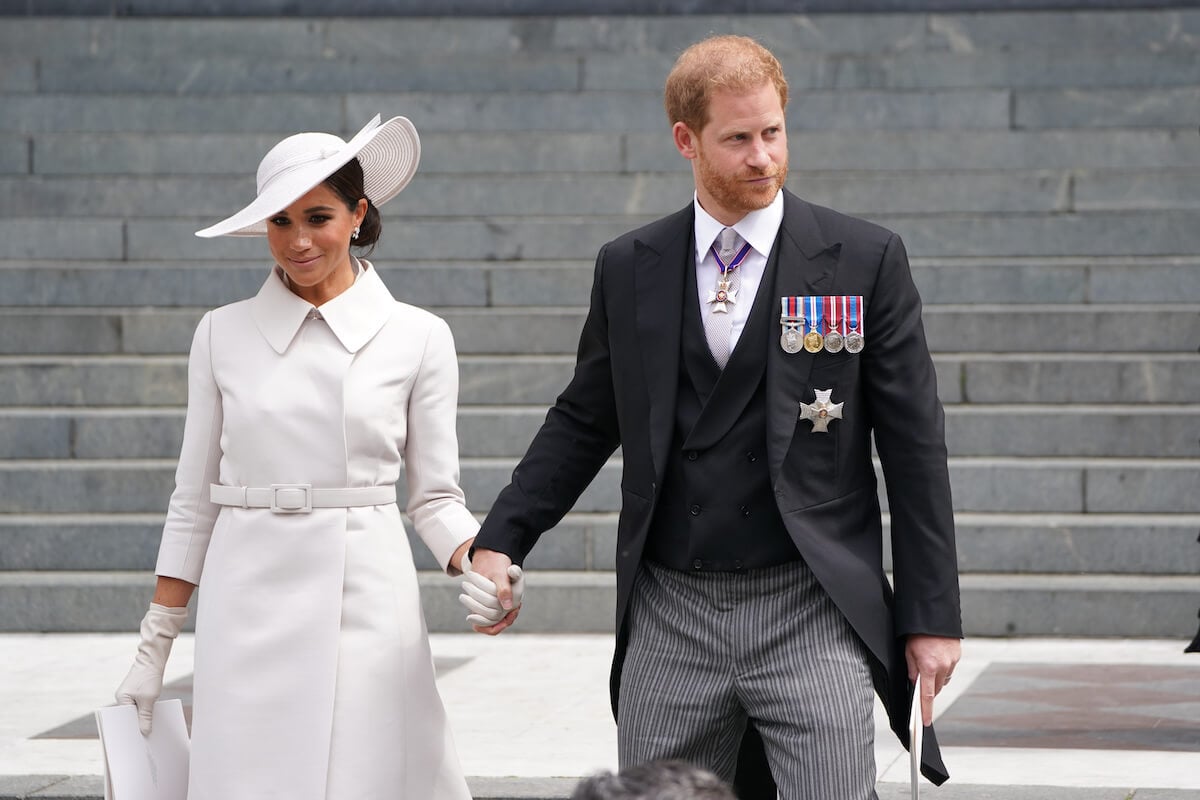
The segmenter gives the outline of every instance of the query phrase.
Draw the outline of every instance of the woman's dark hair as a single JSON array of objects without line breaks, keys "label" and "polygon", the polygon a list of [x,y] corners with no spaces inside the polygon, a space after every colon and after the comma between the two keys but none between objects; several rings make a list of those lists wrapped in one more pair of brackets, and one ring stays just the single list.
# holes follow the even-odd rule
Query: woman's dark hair
[{"label": "woman's dark hair", "polygon": [[382,233],[382,224],[379,211],[365,194],[363,170],[358,159],[353,158],[324,181],[346,204],[351,212],[355,211],[359,200],[366,197],[368,206],[365,218],[361,224],[358,237],[350,242],[353,247],[364,249],[364,255],[370,254]]}]

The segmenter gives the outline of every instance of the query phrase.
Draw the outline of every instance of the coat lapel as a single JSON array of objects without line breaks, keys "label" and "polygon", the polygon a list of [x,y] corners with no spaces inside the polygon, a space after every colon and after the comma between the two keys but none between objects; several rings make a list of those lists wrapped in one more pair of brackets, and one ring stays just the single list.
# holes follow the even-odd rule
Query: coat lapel
[{"label": "coat lapel", "polygon": [[294,294],[286,285],[278,267],[273,267],[264,284],[251,303],[251,312],[256,325],[264,338],[277,353],[282,354],[286,351],[312,308],[312,305]]},{"label": "coat lapel", "polygon": [[687,259],[694,258],[691,248],[694,224],[694,208],[689,205],[634,242],[635,258],[634,281],[637,336],[650,403],[649,414],[650,443],[656,477],[660,482],[665,471],[675,424],[675,408],[678,385],[684,287]]},{"label": "coat lapel", "polygon": [[[763,278],[753,302],[750,315],[725,369],[721,371],[712,392],[705,398],[701,413],[682,446],[686,450],[704,450],[714,446],[733,426],[760,387],[764,368],[762,355],[764,343],[770,336],[770,329],[774,322],[772,310],[776,303],[773,297],[774,272],[779,259],[778,236],[769,256]],[[689,308],[686,313],[691,313],[691,303],[698,303],[693,292],[688,298]],[[704,353],[709,358],[707,341],[703,340]],[[700,335],[703,339],[704,334],[701,326]]]},{"label": "coat lapel", "polygon": [[326,322],[348,352],[355,353],[371,341],[389,319],[395,308],[396,301],[373,266],[365,260],[360,260],[363,271],[350,289],[321,306],[320,310]]},{"label": "coat lapel", "polygon": [[[369,342],[389,319],[395,305],[395,300],[369,261],[359,259],[362,272],[352,286],[320,307],[319,311],[331,330],[348,352],[355,353]],[[293,293],[285,283],[279,268],[275,267],[252,302],[252,315],[260,332],[274,350],[281,355],[288,349],[313,308],[312,304]]]},{"label": "coat lapel", "polygon": [[[773,303],[777,306],[779,297],[823,295],[831,292],[841,250],[841,242],[826,240],[808,203],[784,189],[784,214],[779,242],[779,260],[776,271]],[[768,459],[772,482],[777,479],[791,443],[803,393],[806,387],[814,356],[803,350],[795,354],[787,353],[780,347],[778,337],[773,335],[767,345]]]}]

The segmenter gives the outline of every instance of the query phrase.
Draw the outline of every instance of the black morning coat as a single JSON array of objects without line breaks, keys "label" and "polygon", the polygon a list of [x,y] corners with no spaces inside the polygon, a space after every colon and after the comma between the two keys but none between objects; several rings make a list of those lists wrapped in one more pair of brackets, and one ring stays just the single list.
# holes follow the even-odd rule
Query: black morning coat
[{"label": "black morning coat", "polygon": [[[921,303],[900,237],[876,225],[807,203],[785,189],[775,288],[777,296],[862,295],[865,345],[861,353],[786,353],[773,333],[765,350],[768,461],[778,509],[796,548],[870,651],[875,687],[887,709],[892,729],[906,746],[910,694],[904,650],[905,634],[962,635],[957,566],[943,414],[921,318]],[[617,642],[610,687],[615,710],[626,637],[626,609],[661,487],[674,429],[686,260],[693,257],[694,208],[688,207],[606,244],[598,254],[588,315],[581,334],[574,376],[553,407],[482,526],[474,546],[503,552],[520,564],[542,533],[560,521],[618,446],[622,448],[621,508],[617,536]],[[832,402],[843,402],[843,419],[830,422],[828,434],[811,433],[812,423],[799,418],[800,402],[813,403],[815,389],[832,389]],[[872,432],[887,490],[893,558],[894,591],[884,574],[881,514],[871,444]],[[948,778],[933,731],[925,731],[922,772],[937,785]]]}]

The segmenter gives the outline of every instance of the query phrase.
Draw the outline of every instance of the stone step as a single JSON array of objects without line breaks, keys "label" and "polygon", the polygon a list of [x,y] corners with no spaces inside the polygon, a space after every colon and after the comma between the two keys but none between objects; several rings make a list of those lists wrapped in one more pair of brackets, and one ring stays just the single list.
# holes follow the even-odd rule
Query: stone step
[{"label": "stone step", "polygon": [[[123,132],[236,132],[324,130],[355,130],[377,113],[400,113],[410,118],[423,135],[439,131],[495,130],[500,131],[546,130],[600,132],[665,131],[661,91],[532,91],[522,86],[518,92],[385,92],[322,93],[310,92],[182,97],[172,93],[147,94],[15,93],[0,95],[7,114],[0,118],[0,131],[15,133],[56,132],[118,133]],[[824,90],[805,93],[789,104],[787,126],[795,130],[891,129],[1010,129],[1013,98],[1010,89],[969,89],[891,90]],[[1182,111],[1176,119],[1165,114],[1159,127],[1186,127]],[[1151,97],[1175,97],[1169,89],[1151,89]],[[1035,124],[1041,119],[1036,105],[1025,114]],[[1021,127],[1052,127],[1029,123]],[[330,115],[341,106],[344,114]]]},{"label": "stone step", "polygon": [[[937,790],[940,800],[1096,800],[1100,798],[1123,799],[1129,796],[1128,784],[1106,788],[1020,785],[1004,786],[963,783],[956,780]],[[0,776],[0,800],[104,800],[103,778],[99,776],[59,775]],[[467,776],[467,784],[474,800],[569,800],[580,779],[587,776],[571,777],[513,777]],[[1153,800],[1200,800],[1200,791],[1184,789],[1150,789],[1135,789],[1140,797]],[[880,782],[875,786],[878,800],[905,800],[912,796],[908,782]]]},{"label": "stone step", "polygon": [[[1111,353],[1083,354],[999,354],[983,353],[934,355],[938,370],[939,392],[945,402],[968,403],[1135,403],[1188,403],[1200,396],[1200,360],[1193,352],[1182,353],[1134,355]],[[1181,350],[1189,343],[1180,342]]]},{"label": "stone step", "polygon": [[[964,633],[968,636],[1027,635],[1186,638],[1195,629],[1195,598],[1200,589],[1199,576],[1067,575],[1011,575],[981,574],[961,576]],[[153,588],[153,575],[144,572],[0,572],[0,631],[130,631],[142,615]],[[518,629],[528,633],[601,633],[613,631],[616,592],[614,572],[531,572]],[[429,629],[434,632],[463,632],[466,628],[458,598],[459,581],[438,573],[420,573],[422,602]]]},{"label": "stone step", "polygon": [[[886,170],[907,173],[920,170],[996,169],[1157,170],[1200,167],[1200,155],[1190,130],[1053,130],[789,131],[791,169],[797,172]],[[244,179],[248,185],[262,155],[291,129],[268,133],[46,133],[24,134],[0,133],[0,174],[143,176],[223,175]],[[440,132],[423,137],[419,184],[429,174],[533,174],[549,172],[621,173],[678,171],[686,167],[664,127],[659,133],[639,133],[527,131],[517,132]],[[333,131],[349,135],[357,129]]]},{"label": "stone step", "polygon": [[[1026,353],[1192,353],[1200,340],[1200,316],[1197,305],[1095,305],[992,306],[934,305],[924,307],[923,316],[930,349],[935,352]],[[203,312],[197,309],[47,308],[8,308],[0,316],[0,355],[137,354],[176,354],[188,351],[196,324]],[[437,309],[453,331],[459,354],[574,354],[585,314],[582,309],[527,308]],[[871,330],[869,308],[865,325],[868,344]]]},{"label": "stone step", "polygon": [[[222,175],[251,179],[262,156],[284,136],[296,131],[282,128],[273,133],[131,133],[97,134],[49,133],[32,135],[0,134],[0,171],[49,175],[158,175]],[[469,132],[446,132],[422,137],[420,173],[463,173],[626,172],[623,146],[626,136],[609,133],[539,131],[474,133]],[[1123,139],[1094,143],[1114,159],[1121,152],[1151,168],[1161,161],[1184,164],[1189,156],[1174,145],[1172,133],[1138,132]],[[668,168],[678,168],[680,157],[669,141],[659,141],[675,154]],[[358,130],[339,130],[332,122],[320,129],[348,136]],[[1050,142],[1043,147],[1055,149]]]},{"label": "stone step", "polygon": [[[956,514],[958,568],[965,573],[1027,573],[1181,575],[1200,575],[1200,547],[1197,543],[1200,514],[1028,514],[963,512]],[[92,571],[153,570],[163,521],[162,513],[124,514],[0,514],[0,571]],[[617,513],[572,513],[541,538],[524,563],[529,570],[615,570]],[[436,561],[410,528],[408,532],[415,563],[419,569],[437,570]],[[891,566],[891,543],[888,537],[889,517],[885,514],[884,565]]]},{"label": "stone step", "polygon": [[[1174,303],[1181,298],[1200,297],[1200,259],[1193,256],[1167,257],[1095,257],[1075,258],[913,258],[910,267],[925,304],[999,303],[1042,304],[1106,303]],[[213,307],[255,295],[268,273],[270,261],[266,257],[255,262],[194,261],[169,265],[143,261],[55,261],[14,259],[0,262],[0,295],[4,306],[88,306]],[[377,260],[380,275],[397,298],[424,307],[580,306],[589,298],[594,272],[592,260],[482,262]]]},{"label": "stone step", "polygon": [[[945,404],[1186,404],[1200,397],[1200,358],[1190,353],[1085,354],[991,353],[934,353],[940,396]],[[186,358],[182,356],[17,356],[0,356],[0,408],[19,406],[74,407],[136,406],[140,407],[181,406],[186,403]],[[569,381],[574,370],[574,356],[568,355],[460,355],[460,405],[467,406],[526,404],[549,407]]]},{"label": "stone step", "polygon": [[[133,132],[237,132],[321,130],[355,130],[376,113],[403,113],[425,134],[443,131],[492,130],[500,131],[545,130],[625,133],[664,131],[661,91],[531,91],[523,87],[513,92],[357,92],[179,96],[173,93],[120,94],[40,93],[5,92],[0,98],[8,113],[0,118],[0,131],[11,133],[68,132],[110,133]],[[1147,128],[1186,129],[1191,125],[1190,111],[1200,100],[1200,88],[1191,86],[1129,89],[1030,89],[986,88],[813,90],[797,94],[786,109],[788,130],[1059,129]],[[330,111],[341,104],[345,112],[331,117]]]},{"label": "stone step", "polygon": [[[484,17],[473,15],[427,17],[372,15],[366,18],[191,18],[185,26],[170,17],[6,18],[0,37],[0,50],[11,57],[68,58],[83,54],[107,59],[137,53],[149,60],[167,60],[187,52],[237,58],[252,53],[265,60],[294,58],[297,52],[320,53],[324,59],[355,56],[366,62],[421,56],[544,53],[675,53],[716,30],[731,28],[760,40],[779,53],[880,54],[922,52],[976,53],[1058,51],[1065,40],[1081,49],[1154,54],[1192,48],[1200,25],[1195,9],[1103,9],[1097,10],[1040,10],[1031,24],[1029,12],[869,14],[780,14],[608,16]],[[309,13],[329,12],[328,6],[306,2]],[[164,10],[178,8],[169,3],[159,6]]]},{"label": "stone step", "polygon": [[[1200,458],[1076,458],[950,457],[950,473],[955,511],[1031,513],[1200,513],[1200,495],[1195,490],[1195,476]],[[174,485],[175,461],[168,459],[72,460],[0,460],[0,484],[8,488],[0,498],[0,514],[81,513],[155,513],[165,508]],[[515,458],[465,458],[461,464],[461,483],[470,506],[477,510],[488,509],[501,489],[509,483]],[[573,507],[579,512],[613,512],[620,507],[620,462],[615,458],[606,465]],[[887,498],[883,494],[881,504],[886,510]]]},{"label": "stone step", "polygon": [[[946,405],[946,440],[951,456],[1034,457],[1200,457],[1200,440],[1179,434],[1184,430],[1200,431],[1200,405],[1109,404],[1101,406],[1031,404],[1027,405]],[[9,459],[150,459],[178,457],[185,413],[179,408],[81,408],[50,410],[39,408],[10,408],[0,411],[0,451]],[[458,425],[459,451],[463,457],[520,457],[546,418],[546,406],[465,406],[459,408]]]},{"label": "stone step", "polygon": [[[182,95],[257,94],[285,92],[408,91],[447,92],[510,91],[513,87],[543,91],[661,90],[676,52],[620,53],[586,50],[461,53],[394,51],[386,58],[363,59],[357,52],[338,52],[319,59],[208,52],[207,43],[197,43],[197,48],[154,60],[149,70],[144,55],[73,55],[6,57],[2,90],[15,93],[56,92],[81,93],[172,93]],[[1200,83],[1200,69],[1192,51],[1184,48],[1162,52],[1118,49],[1084,40],[1065,54],[1058,48],[1028,48],[1019,59],[1004,51],[962,52],[921,50],[886,54],[854,52],[824,53],[784,51],[779,55],[792,93],[814,90],[972,88],[1103,88],[1181,86]]]},{"label": "stone step", "polygon": [[[106,800],[103,775],[0,775],[0,800]],[[584,775],[573,777],[517,777],[465,776],[470,795],[475,800],[569,800],[575,786]],[[943,800],[1032,800],[1024,789],[998,795],[987,788],[960,786],[967,794],[947,794]],[[879,783],[878,794],[879,800],[899,800],[908,789],[903,785]],[[1055,792],[1055,800],[1091,800],[1094,796],[1068,789]],[[1173,800],[1198,800],[1200,793],[1185,792],[1176,796]]]},{"label": "stone step", "polygon": [[[1200,249],[1200,226],[1195,225],[1195,212],[1180,210],[1106,211],[1058,214],[948,214],[936,216],[873,214],[870,219],[901,234],[909,253],[922,258],[1194,256]],[[44,217],[0,218],[0,260],[55,260],[187,262],[197,254],[210,261],[263,261],[266,253],[263,241],[252,237],[228,237],[200,242],[193,232],[215,221],[211,216],[192,219],[79,218],[64,228],[60,219]],[[453,261],[592,260],[602,244],[651,220],[654,215],[612,215],[596,217],[495,217],[463,219],[385,217],[387,253],[422,252],[436,241],[439,258]]]},{"label": "stone step", "polygon": [[1155,89],[1148,91],[1137,89],[1031,90],[1013,92],[1012,127],[1026,129],[1093,128],[1185,128],[1195,116],[1189,111],[1200,105],[1200,86],[1191,86]]},{"label": "stone step", "polygon": [[[792,172],[788,186],[814,204],[832,207],[857,217],[886,215],[941,216],[954,213],[1017,214],[1200,208],[1200,170],[1162,172],[1046,170],[960,171],[907,173],[864,173]],[[502,208],[518,208],[533,217],[640,215],[664,216],[681,208],[694,185],[682,158],[671,173],[597,174],[566,172],[528,176],[424,174],[385,208],[388,222],[427,216],[448,219],[487,216]],[[200,213],[217,219],[252,199],[253,183],[246,177],[203,176],[157,177],[96,176],[92,177],[27,176],[0,178],[0,215],[44,217],[60,214],[75,219],[123,217],[132,218],[192,217]]]}]

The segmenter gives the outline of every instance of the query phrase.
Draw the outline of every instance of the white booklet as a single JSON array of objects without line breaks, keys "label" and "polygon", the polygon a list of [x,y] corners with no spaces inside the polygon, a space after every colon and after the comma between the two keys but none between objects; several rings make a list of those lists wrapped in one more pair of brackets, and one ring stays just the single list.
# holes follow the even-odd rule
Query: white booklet
[{"label": "white booklet", "polygon": [[912,800],[918,800],[922,745],[923,727],[921,709],[921,682],[919,674],[914,687],[910,711],[909,726],[910,741],[909,743],[910,761],[911,793]]},{"label": "white booklet", "polygon": [[95,712],[105,764],[105,800],[186,800],[187,793],[190,744],[181,701],[174,699],[155,703],[153,727],[149,736],[143,736],[139,730],[136,706],[120,705],[102,708]]}]

